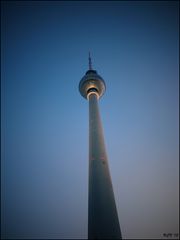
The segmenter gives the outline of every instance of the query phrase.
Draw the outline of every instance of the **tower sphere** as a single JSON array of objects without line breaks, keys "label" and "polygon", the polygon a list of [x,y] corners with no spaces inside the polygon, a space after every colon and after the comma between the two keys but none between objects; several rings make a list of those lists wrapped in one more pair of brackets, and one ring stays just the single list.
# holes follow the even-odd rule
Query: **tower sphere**
[{"label": "tower sphere", "polygon": [[97,74],[97,71],[91,69],[89,70],[88,70],[81,80],[79,84],[79,90],[82,96],[86,99],[88,98],[88,93],[93,92],[97,93],[100,98],[104,93],[106,88],[106,87],[105,83],[101,76]]}]

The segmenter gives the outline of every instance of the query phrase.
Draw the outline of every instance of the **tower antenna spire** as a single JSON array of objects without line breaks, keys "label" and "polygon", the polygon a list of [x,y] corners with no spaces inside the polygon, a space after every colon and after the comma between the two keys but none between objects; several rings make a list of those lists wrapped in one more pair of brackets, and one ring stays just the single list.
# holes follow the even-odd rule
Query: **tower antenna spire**
[{"label": "tower antenna spire", "polygon": [[90,54],[90,50],[89,52],[89,70],[92,70],[92,63]]}]

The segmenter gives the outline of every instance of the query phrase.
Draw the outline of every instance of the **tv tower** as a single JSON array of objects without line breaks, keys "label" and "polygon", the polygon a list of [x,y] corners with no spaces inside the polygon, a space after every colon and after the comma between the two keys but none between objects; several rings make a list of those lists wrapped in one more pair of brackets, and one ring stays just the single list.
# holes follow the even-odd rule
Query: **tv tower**
[{"label": "tv tower", "polygon": [[105,83],[101,76],[97,74],[97,71],[92,69],[92,65],[91,58],[89,52],[89,69],[81,80],[79,84],[79,89],[80,93],[83,97],[89,101],[89,184],[88,207],[88,239],[121,239],[121,232],[118,217],[110,174],[103,133],[103,130],[100,115],[98,104],[98,101],[105,91],[106,87]]}]

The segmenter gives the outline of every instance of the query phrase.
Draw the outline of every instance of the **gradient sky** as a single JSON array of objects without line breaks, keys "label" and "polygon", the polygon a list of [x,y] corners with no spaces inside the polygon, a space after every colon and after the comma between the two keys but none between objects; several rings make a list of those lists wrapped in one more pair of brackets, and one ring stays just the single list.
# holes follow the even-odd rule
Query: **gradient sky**
[{"label": "gradient sky", "polygon": [[104,79],[107,87],[106,93],[99,102],[112,180],[121,228],[123,238],[166,238],[165,234],[171,233],[173,239],[178,232],[179,142],[179,70],[179,31],[178,1],[153,1],[149,2],[133,1],[55,1],[2,1],[1,55],[2,65],[1,69],[2,119],[2,163],[2,238],[36,238],[87,238],[88,200],[88,102],[78,93],[78,84],[88,68],[88,51],[91,51],[93,66]]}]

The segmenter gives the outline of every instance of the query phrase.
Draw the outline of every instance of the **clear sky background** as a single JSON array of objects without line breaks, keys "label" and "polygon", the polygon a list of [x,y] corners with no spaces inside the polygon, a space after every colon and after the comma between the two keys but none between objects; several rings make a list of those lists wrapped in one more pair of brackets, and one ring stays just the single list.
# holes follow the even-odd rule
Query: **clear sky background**
[{"label": "clear sky background", "polygon": [[178,234],[178,216],[179,134],[179,75],[178,66],[179,62],[178,1],[153,1],[149,2],[123,1],[63,1],[16,1],[2,1],[1,58],[2,62],[1,73],[2,141],[1,145],[2,151],[2,238],[11,238],[86,238],[88,219],[88,102],[82,98],[78,90],[78,83],[88,69],[88,51],[91,51],[93,66],[104,79],[107,87],[106,93],[99,101],[112,180],[121,228],[123,238],[166,238],[164,234]]}]

